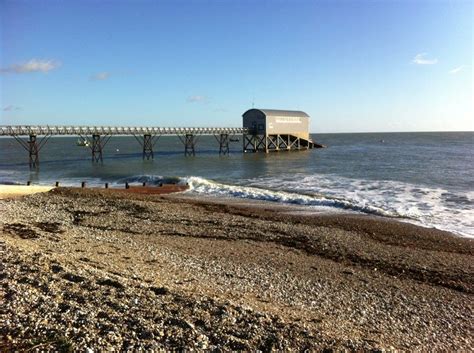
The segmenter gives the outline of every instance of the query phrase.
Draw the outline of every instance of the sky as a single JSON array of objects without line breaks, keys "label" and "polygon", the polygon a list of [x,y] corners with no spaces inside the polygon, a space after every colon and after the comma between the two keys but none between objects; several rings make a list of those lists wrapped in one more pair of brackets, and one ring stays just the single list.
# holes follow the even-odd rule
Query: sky
[{"label": "sky", "polygon": [[311,115],[311,132],[460,131],[474,131],[473,84],[473,0],[330,1],[190,0],[159,1],[145,0],[0,0],[0,125],[94,125],[239,127],[242,123],[242,113],[251,108],[302,110]]}]

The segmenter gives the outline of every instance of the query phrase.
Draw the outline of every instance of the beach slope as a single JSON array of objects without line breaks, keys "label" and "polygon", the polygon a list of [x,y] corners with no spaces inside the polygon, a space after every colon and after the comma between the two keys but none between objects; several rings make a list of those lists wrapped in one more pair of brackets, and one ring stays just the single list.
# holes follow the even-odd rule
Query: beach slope
[{"label": "beach slope", "polygon": [[343,215],[299,215],[281,207],[275,208],[270,204],[236,204],[189,198],[182,195],[153,195],[95,190],[58,188],[50,192],[20,198],[0,200],[0,273],[2,310],[0,314],[0,350],[53,349],[179,349],[184,348],[242,350],[288,349],[293,350],[335,348],[340,349],[473,350],[472,331],[474,277],[474,240],[455,236],[449,233],[374,217]]}]

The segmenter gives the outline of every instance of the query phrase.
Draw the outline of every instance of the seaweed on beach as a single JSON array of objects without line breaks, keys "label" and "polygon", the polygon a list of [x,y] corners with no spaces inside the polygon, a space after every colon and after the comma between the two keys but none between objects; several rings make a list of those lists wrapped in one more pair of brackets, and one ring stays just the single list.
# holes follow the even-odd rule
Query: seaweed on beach
[{"label": "seaweed on beach", "polygon": [[60,228],[60,225],[62,224],[55,222],[37,222],[36,225],[38,228],[49,233],[56,233],[54,234],[60,233],[64,233],[64,230]]},{"label": "seaweed on beach", "polygon": [[3,230],[8,233],[18,236],[23,239],[35,239],[39,238],[39,236],[37,232],[26,225],[21,223],[9,223],[11,224],[6,224],[3,226]]}]

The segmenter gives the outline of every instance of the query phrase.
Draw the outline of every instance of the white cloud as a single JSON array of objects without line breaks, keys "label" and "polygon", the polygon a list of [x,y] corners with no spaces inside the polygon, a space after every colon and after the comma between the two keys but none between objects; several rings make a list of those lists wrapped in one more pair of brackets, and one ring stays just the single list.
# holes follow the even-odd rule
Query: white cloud
[{"label": "white cloud", "polygon": [[463,70],[465,68],[469,66],[467,65],[461,65],[449,71],[450,74],[456,74]]},{"label": "white cloud", "polygon": [[431,59],[426,58],[427,54],[428,53],[420,53],[415,56],[412,62],[419,65],[432,65],[437,63],[438,61],[439,60],[435,58]]},{"label": "white cloud", "polygon": [[55,69],[60,66],[60,62],[53,60],[46,60],[32,59],[26,62],[12,65],[8,67],[0,69],[0,72],[11,73],[18,73],[16,74],[35,72],[41,72],[45,73]]},{"label": "white cloud", "polygon": [[91,76],[90,79],[95,81],[96,80],[105,80],[109,78],[110,77],[110,73],[108,72],[99,72],[101,73],[97,73]]},{"label": "white cloud", "polygon": [[201,102],[204,103],[208,102],[208,97],[203,95],[192,95],[194,96],[189,96],[186,101],[189,103]]},{"label": "white cloud", "polygon": [[17,106],[9,105],[7,107],[6,105],[3,109],[3,111],[12,111],[21,110],[21,108]]}]

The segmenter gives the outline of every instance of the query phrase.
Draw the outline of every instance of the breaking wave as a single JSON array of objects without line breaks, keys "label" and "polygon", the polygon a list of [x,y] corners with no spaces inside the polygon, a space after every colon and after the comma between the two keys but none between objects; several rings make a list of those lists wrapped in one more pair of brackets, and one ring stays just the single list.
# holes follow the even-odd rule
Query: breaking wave
[{"label": "breaking wave", "polygon": [[190,187],[189,192],[199,194],[222,197],[228,197],[275,202],[321,208],[337,210],[345,210],[399,219],[427,227],[433,227],[466,236],[474,236],[474,199],[472,194],[458,194],[439,188],[428,188],[401,182],[360,180],[328,175],[308,176],[297,176],[289,178],[260,178],[244,180],[235,185],[218,182],[199,177],[193,177],[183,178],[182,182],[187,182]]}]

